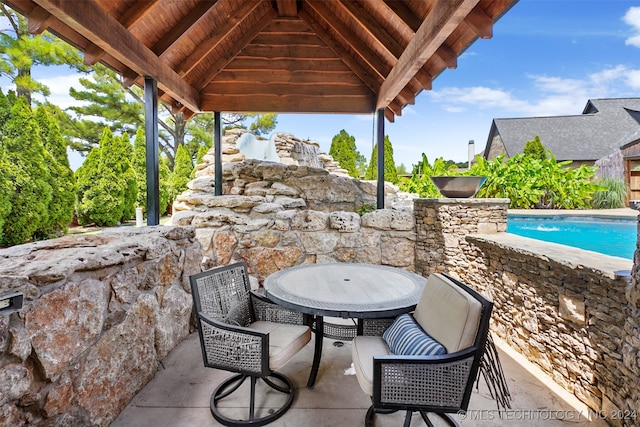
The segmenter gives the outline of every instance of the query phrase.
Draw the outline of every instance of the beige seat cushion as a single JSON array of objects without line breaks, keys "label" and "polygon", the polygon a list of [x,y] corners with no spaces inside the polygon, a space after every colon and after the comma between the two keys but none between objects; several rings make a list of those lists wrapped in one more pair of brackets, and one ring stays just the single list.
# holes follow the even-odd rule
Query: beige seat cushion
[{"label": "beige seat cushion", "polygon": [[295,325],[278,323],[266,321],[256,321],[251,324],[250,327],[261,331],[269,333],[269,368],[273,371],[280,369],[311,340],[311,333],[309,327],[301,325]]},{"label": "beige seat cushion", "polygon": [[441,274],[434,273],[429,276],[426,286],[414,312],[414,318],[426,332],[439,342],[446,347],[448,353],[452,353],[472,346],[475,340],[480,320],[482,308],[481,303]]},{"label": "beige seat cushion", "polygon": [[373,395],[373,357],[377,355],[387,355],[391,354],[389,348],[382,337],[372,336],[357,336],[352,343],[352,358],[358,382],[362,390],[370,396]]}]

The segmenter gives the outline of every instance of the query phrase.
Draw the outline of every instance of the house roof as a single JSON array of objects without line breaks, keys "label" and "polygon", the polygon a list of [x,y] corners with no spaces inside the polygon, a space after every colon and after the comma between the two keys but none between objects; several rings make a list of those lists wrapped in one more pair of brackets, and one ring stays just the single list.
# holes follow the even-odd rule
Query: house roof
[{"label": "house roof", "polygon": [[119,72],[127,85],[141,82],[144,75],[157,79],[162,99],[171,104],[175,112],[184,112],[187,116],[200,111],[249,112],[369,113],[384,108],[386,118],[392,121],[422,90],[431,89],[431,83],[445,68],[456,68],[458,56],[477,39],[491,38],[493,25],[517,0],[359,0],[82,0],[1,0],[27,16],[30,32],[38,33],[48,29],[82,50],[87,64],[102,62]]},{"label": "house roof", "polygon": [[594,161],[608,155],[637,138],[640,130],[640,98],[620,98],[616,99],[589,99],[581,115],[544,117],[494,119],[484,153],[488,153],[494,137],[499,134],[509,157],[522,152],[526,143],[538,136],[545,148],[553,153],[557,160]]}]

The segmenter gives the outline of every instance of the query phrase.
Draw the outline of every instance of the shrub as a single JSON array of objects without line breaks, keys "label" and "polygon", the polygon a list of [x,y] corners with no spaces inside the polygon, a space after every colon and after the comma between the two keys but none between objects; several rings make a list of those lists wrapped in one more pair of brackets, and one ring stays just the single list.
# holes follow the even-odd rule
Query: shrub
[{"label": "shrub", "polygon": [[52,197],[51,176],[45,162],[50,156],[46,151],[42,141],[39,127],[33,116],[31,109],[25,99],[21,97],[14,102],[10,116],[3,130],[2,144],[6,154],[7,161],[14,166],[9,171],[9,179],[14,185],[14,190],[9,198],[11,209],[7,215],[11,220],[4,223],[1,244],[6,245],[21,244],[31,239],[38,228],[45,224],[48,213],[47,209]]},{"label": "shrub", "polygon": [[534,140],[526,142],[525,146],[522,153],[526,156],[530,156],[540,160],[543,160],[547,158],[547,151],[546,149],[540,140],[539,136],[535,136]]},{"label": "shrub", "polygon": [[601,188],[594,192],[591,204],[593,208],[600,209],[611,209],[624,207],[628,189],[628,187],[624,180],[611,178],[604,178],[596,182]]},{"label": "shrub", "polygon": [[413,169],[411,178],[400,178],[399,187],[402,191],[417,194],[421,197],[428,198],[435,198],[442,197],[437,188],[430,179],[431,176],[439,176],[456,175],[456,165],[445,161],[442,157],[436,159],[431,166],[427,157],[423,152],[422,159]]},{"label": "shrub", "polygon": [[187,184],[192,178],[192,173],[194,168],[191,154],[185,145],[180,145],[177,150],[174,164],[174,168],[170,178],[169,187],[170,199],[173,201],[182,192],[187,189]]}]

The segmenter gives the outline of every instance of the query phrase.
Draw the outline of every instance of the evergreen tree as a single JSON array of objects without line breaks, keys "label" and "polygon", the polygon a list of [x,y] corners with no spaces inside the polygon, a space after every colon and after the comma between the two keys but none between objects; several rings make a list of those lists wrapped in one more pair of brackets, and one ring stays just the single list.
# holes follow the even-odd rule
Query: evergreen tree
[{"label": "evergreen tree", "polygon": [[6,216],[12,220],[4,223],[2,240],[0,244],[7,245],[21,244],[31,239],[38,228],[45,223],[47,216],[47,209],[52,197],[51,176],[46,166],[47,153],[41,138],[40,130],[25,97],[20,97],[15,102],[11,110],[11,116],[5,126],[2,144],[6,152],[7,159],[14,167],[9,172],[9,179],[15,184],[15,191],[10,195],[11,211]]},{"label": "evergreen tree", "polygon": [[8,160],[6,151],[1,139],[0,141],[0,245],[3,240],[3,226],[7,218],[7,216],[11,211],[11,197],[15,190],[15,187],[11,179],[16,173],[12,164]]},{"label": "evergreen tree", "polygon": [[147,206],[146,201],[147,194],[146,179],[146,144],[144,131],[144,127],[139,127],[136,133],[136,136],[134,140],[132,160],[132,166],[135,172],[136,176],[137,190],[136,207],[142,207],[145,211]]},{"label": "evergreen tree", "polygon": [[547,159],[547,150],[541,142],[539,136],[536,135],[534,139],[535,140],[527,141],[523,150],[523,154],[526,156],[531,156],[537,159],[542,160]]},{"label": "evergreen tree", "polygon": [[340,165],[343,169],[347,170],[350,176],[356,178],[360,177],[357,165],[357,159],[359,154],[355,142],[355,138],[349,134],[343,129],[338,134],[333,137],[329,153]]},{"label": "evergreen tree", "polygon": [[38,82],[31,77],[32,67],[38,65],[68,65],[73,68],[83,71],[86,67],[82,65],[83,61],[82,56],[77,49],[46,31],[41,34],[33,34],[29,32],[27,19],[23,16],[0,2],[0,16],[4,17],[8,25],[7,29],[2,30],[2,37],[0,37],[0,74],[8,77],[16,85],[17,95],[25,97],[29,106],[31,102],[32,93],[49,94],[49,89],[43,84]]},{"label": "evergreen tree", "polygon": [[162,215],[166,213],[172,200],[170,197],[170,192],[169,185],[171,178],[171,171],[169,167],[169,159],[165,156],[160,156],[159,161],[159,214]]},{"label": "evergreen tree", "polygon": [[75,176],[70,168],[65,144],[56,122],[54,122],[43,107],[38,107],[36,111],[36,119],[39,125],[46,150],[50,156],[47,163],[52,180],[52,199],[48,206],[48,221],[37,230],[37,237],[42,238],[58,237],[66,234],[68,225],[73,219],[75,196]]},{"label": "evergreen tree", "polygon": [[122,219],[125,209],[126,180],[120,175],[123,167],[119,162],[118,147],[119,143],[115,141],[111,129],[105,128],[102,134],[99,147],[92,150],[82,166],[76,173],[78,184],[77,210],[79,223],[83,225],[94,223],[99,226],[113,226],[118,224]]},{"label": "evergreen tree", "polygon": [[85,197],[97,177],[100,158],[100,151],[99,147],[96,147],[91,150],[82,164],[76,171],[75,174],[77,188],[76,197],[76,214],[80,225],[90,224],[92,222],[90,216],[91,209],[90,200]]},{"label": "evergreen tree", "polygon": [[114,137],[114,154],[119,156],[117,163],[120,165],[116,169],[116,171],[124,181],[125,189],[123,204],[124,202],[122,222],[124,222],[134,218],[137,198],[137,177],[131,161],[133,154],[133,149],[128,134],[124,133],[119,137]]},{"label": "evergreen tree", "polygon": [[[384,180],[396,184],[398,181],[398,177],[394,159],[393,158],[393,148],[388,136],[385,136],[384,141]],[[370,180],[377,180],[377,144],[375,144],[372,153],[370,162],[365,175],[365,179]]]},{"label": "evergreen tree", "polygon": [[188,149],[184,146],[179,146],[176,157],[173,171],[170,178],[169,189],[170,200],[172,201],[187,188],[187,184],[192,178],[192,173],[194,168],[191,155]]},{"label": "evergreen tree", "polygon": [[[134,142],[132,162],[133,168],[136,174],[137,190],[137,196],[136,207],[142,207],[146,212],[147,206],[146,166],[146,145],[144,129],[139,127]],[[166,214],[169,202],[169,183],[171,172],[168,165],[169,163],[166,156],[159,156],[159,201],[160,215]]]}]

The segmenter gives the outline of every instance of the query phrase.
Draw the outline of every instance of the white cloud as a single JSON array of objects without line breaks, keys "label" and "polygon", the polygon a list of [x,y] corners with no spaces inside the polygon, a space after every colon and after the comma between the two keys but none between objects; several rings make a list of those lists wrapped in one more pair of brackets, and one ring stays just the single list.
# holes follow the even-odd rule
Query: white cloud
[{"label": "white cloud", "polygon": [[633,28],[635,35],[631,36],[625,40],[625,44],[630,45],[637,47],[640,47],[640,7],[631,7],[624,16],[623,19],[624,22],[629,25]]},{"label": "white cloud", "polygon": [[566,78],[557,76],[535,75],[527,75],[530,85],[525,85],[519,92],[529,94],[527,100],[505,89],[480,86],[468,87],[448,87],[441,90],[428,92],[434,102],[440,103],[443,109],[452,113],[467,113],[471,108],[485,110],[494,109],[503,117],[532,116],[544,116],[580,114],[587,99],[629,96],[629,90],[640,89],[640,69],[632,69],[623,65],[613,66],[594,73],[586,75],[582,78]]},{"label": "white cloud", "polygon": [[[69,88],[73,86],[77,88],[83,88],[78,81],[80,77],[85,77],[87,76],[79,73],[73,73],[75,74],[62,75],[51,77],[45,77],[37,79],[39,82],[47,86],[50,90],[50,95],[45,99],[63,109],[67,108],[73,105],[77,106],[84,104],[76,100],[69,95]],[[34,98],[42,101],[45,98],[40,95],[34,95]]]}]

